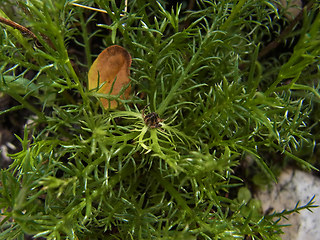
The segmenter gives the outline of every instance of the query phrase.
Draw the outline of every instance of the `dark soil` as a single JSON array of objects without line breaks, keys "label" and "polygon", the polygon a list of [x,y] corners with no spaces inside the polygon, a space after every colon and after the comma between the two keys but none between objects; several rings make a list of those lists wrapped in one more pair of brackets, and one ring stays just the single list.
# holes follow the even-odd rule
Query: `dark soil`
[{"label": "dark soil", "polygon": [[[8,155],[8,154],[12,154],[16,153],[20,151],[22,147],[20,142],[17,137],[18,136],[23,139],[24,126],[26,123],[27,119],[30,114],[27,110],[23,109],[21,110],[4,113],[0,115],[0,148],[1,152],[0,159],[0,168],[6,168],[10,165],[12,161]],[[4,94],[0,95],[0,112],[7,110],[15,106],[19,106],[19,103],[9,96]]]}]

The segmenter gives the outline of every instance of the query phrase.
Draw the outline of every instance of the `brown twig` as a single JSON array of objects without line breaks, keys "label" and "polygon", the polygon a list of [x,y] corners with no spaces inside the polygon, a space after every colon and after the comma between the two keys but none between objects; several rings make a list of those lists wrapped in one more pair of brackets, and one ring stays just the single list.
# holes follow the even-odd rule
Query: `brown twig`
[{"label": "brown twig", "polygon": [[38,39],[34,33],[27,28],[9,19],[8,19],[1,17],[0,18],[0,22],[7,25],[19,30],[21,32],[25,34],[26,34],[32,38],[37,41]]},{"label": "brown twig", "polygon": [[306,9],[308,11],[313,5],[314,1],[310,1],[299,13],[294,19],[275,40],[271,42],[265,47],[261,50],[258,56],[258,58],[261,58],[268,54],[270,51],[278,47],[279,45],[286,37],[292,30],[296,25],[303,17],[303,13]]},{"label": "brown twig", "polygon": [[[16,29],[17,29],[24,34],[28,35],[29,36],[33,39],[34,39],[37,47],[41,46],[41,45],[38,38],[37,37],[32,31],[25,27],[9,19],[8,19],[1,17],[0,18],[0,22],[12,27]],[[43,34],[40,34],[41,36],[47,43],[52,49],[56,50],[56,49],[51,41],[48,37]]]}]

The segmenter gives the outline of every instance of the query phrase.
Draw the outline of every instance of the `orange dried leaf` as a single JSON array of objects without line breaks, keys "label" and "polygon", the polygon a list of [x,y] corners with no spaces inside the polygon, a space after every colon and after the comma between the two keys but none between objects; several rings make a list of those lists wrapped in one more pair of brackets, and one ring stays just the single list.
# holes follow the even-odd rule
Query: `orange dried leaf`
[{"label": "orange dried leaf", "polygon": [[[97,88],[103,84],[105,84],[97,92],[102,93],[114,95],[118,95],[122,88],[129,84],[130,80],[129,76],[130,74],[131,56],[127,50],[122,47],[117,45],[114,45],[107,48],[100,53],[97,58],[93,63],[89,71],[88,75],[88,79],[89,89]],[[112,109],[116,108],[118,104],[116,100],[110,100],[103,98],[101,98],[102,105],[106,108],[110,108]],[[122,99],[127,99],[130,93],[131,87],[129,86],[120,97]]]}]

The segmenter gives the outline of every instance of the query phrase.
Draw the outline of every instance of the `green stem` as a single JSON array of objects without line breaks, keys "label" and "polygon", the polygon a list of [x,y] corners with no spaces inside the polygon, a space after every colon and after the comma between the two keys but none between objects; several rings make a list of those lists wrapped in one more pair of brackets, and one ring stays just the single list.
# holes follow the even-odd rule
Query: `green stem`
[{"label": "green stem", "polygon": [[46,121],[45,116],[42,112],[37,109],[22,97],[18,94],[14,93],[16,92],[11,91],[7,93],[9,94],[9,95],[19,102],[26,108],[30,110],[30,111],[34,113],[38,116],[39,120],[44,121]]},{"label": "green stem", "polygon": [[87,31],[87,27],[83,17],[82,10],[79,14],[80,18],[80,22],[82,31],[82,36],[84,43],[85,53],[87,62],[87,66],[90,67],[92,64],[91,54],[90,47],[89,36]]},{"label": "green stem", "polygon": [[[192,57],[189,63],[182,74],[180,76],[176,83],[171,89],[167,96],[164,100],[160,105],[157,111],[160,115],[163,114],[166,108],[169,104],[176,94],[177,91],[187,78],[190,70],[196,65],[197,60],[202,52],[202,49],[206,44],[212,35],[213,29],[213,24],[210,29],[208,31],[202,43],[199,47],[197,51]],[[232,11],[232,12],[229,17],[226,21],[221,27],[220,30],[226,30],[230,24],[230,23],[234,18],[240,11],[241,7],[245,4],[246,0],[240,0],[236,6]],[[219,36],[218,34],[217,37]]]},{"label": "green stem", "polygon": [[220,28],[220,30],[224,31],[230,26],[232,21],[240,11],[240,10],[242,7],[246,2],[246,0],[240,0],[233,10],[232,11],[228,18],[227,19],[224,23]]},{"label": "green stem", "polygon": [[188,205],[184,198],[181,197],[181,195],[175,188],[171,183],[161,176],[158,172],[154,171],[150,171],[153,176],[163,187],[171,196],[171,197],[175,199],[176,202],[179,207],[180,208],[198,224],[205,229],[209,230],[210,228],[204,221],[194,214],[194,213]]},{"label": "green stem", "polygon": [[310,86],[299,84],[293,84],[291,85],[287,85],[278,87],[274,89],[275,92],[279,92],[285,90],[291,90],[289,89],[296,90],[302,90],[312,92],[315,96],[316,97],[320,100],[320,95],[317,90]]},{"label": "green stem", "polygon": [[[84,103],[87,103],[88,99],[86,94],[85,94],[81,83],[76,73],[75,72],[73,67],[70,61],[67,50],[65,47],[64,40],[62,34],[58,34],[57,37],[58,45],[60,48],[58,49],[63,49],[62,53],[64,61],[64,62],[67,66],[71,74],[72,79],[73,79],[76,84],[76,86],[75,86],[79,91]],[[72,85],[67,79],[68,85],[71,86],[73,86]]]},{"label": "green stem", "polygon": [[160,105],[157,111],[159,114],[159,115],[163,114],[166,108],[169,104],[171,100],[175,97],[176,93],[179,88],[184,82],[187,78],[189,72],[191,68],[195,66],[196,62],[200,55],[202,51],[203,46],[206,45],[207,42],[212,34],[212,27],[214,26],[211,26],[201,45],[199,47],[197,51],[192,57],[190,61],[186,67],[183,72],[178,79],[176,83],[171,89],[167,96],[164,100]]},{"label": "green stem", "polygon": [[320,101],[320,95],[317,90],[312,87],[305,85],[297,84],[293,84],[291,87],[291,89],[300,90],[304,90],[312,92]]},{"label": "green stem", "polygon": [[180,193],[176,190],[172,184],[161,176],[158,172],[154,171],[150,172],[153,176],[163,187],[176,201],[178,206],[180,206],[182,210],[186,212],[189,216],[194,217],[195,217],[192,211],[189,206],[188,206],[186,201],[182,198]]},{"label": "green stem", "polygon": [[314,169],[313,170],[319,171],[319,170],[308,162],[302,159],[287,151],[280,146],[274,143],[270,144],[276,149],[283,153],[287,156],[291,158],[301,164],[308,168],[308,170]]}]

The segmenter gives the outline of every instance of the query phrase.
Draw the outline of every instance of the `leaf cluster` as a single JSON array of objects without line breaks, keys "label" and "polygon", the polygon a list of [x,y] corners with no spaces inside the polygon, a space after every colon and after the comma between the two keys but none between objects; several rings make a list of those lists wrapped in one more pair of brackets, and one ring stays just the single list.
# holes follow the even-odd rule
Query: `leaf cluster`
[{"label": "leaf cluster", "polygon": [[[30,39],[14,28],[1,26],[0,67],[0,90],[17,100],[21,106],[6,110],[3,114],[20,109],[27,109],[34,114],[32,123],[25,126],[24,136],[18,136],[23,150],[10,156],[14,160],[9,169],[1,171],[0,203],[2,215],[0,239],[22,239],[25,234],[52,239],[231,239],[247,237],[253,239],[275,239],[282,233],[280,219],[294,212],[314,207],[314,201],[292,210],[265,216],[261,213],[259,203],[245,186],[252,179],[243,179],[234,171],[250,156],[259,168],[256,174],[277,181],[272,167],[275,163],[268,155],[291,159],[304,168],[315,169],[307,160],[299,157],[298,153],[308,147],[312,149],[319,136],[313,133],[317,119],[311,119],[319,102],[319,84],[314,80],[320,75],[318,70],[320,42],[319,26],[320,22],[319,4],[315,2],[310,11],[305,11],[301,28],[289,37],[295,43],[292,52],[284,52],[279,58],[269,57],[259,60],[259,51],[268,45],[263,42],[271,38],[276,30],[279,36],[282,29],[281,20],[286,21],[271,1],[196,1],[196,6],[191,10],[180,4],[169,8],[167,1],[153,1],[137,0],[129,1],[125,12],[125,1],[81,1],[82,5],[103,9],[108,17],[108,22],[98,13],[72,5],[73,1],[59,0],[19,0],[19,8],[13,11],[11,1],[5,1],[0,15],[25,24],[33,31],[37,39]],[[131,99],[123,100],[113,97],[124,105],[118,110],[104,110],[99,103],[99,97],[107,97],[88,90],[86,74],[97,52],[112,44],[124,46],[133,57],[131,72],[131,79],[134,91]],[[146,112],[157,112],[162,120],[160,128],[150,128],[143,119],[142,110],[147,104]],[[16,10],[26,18],[17,17]]]}]

